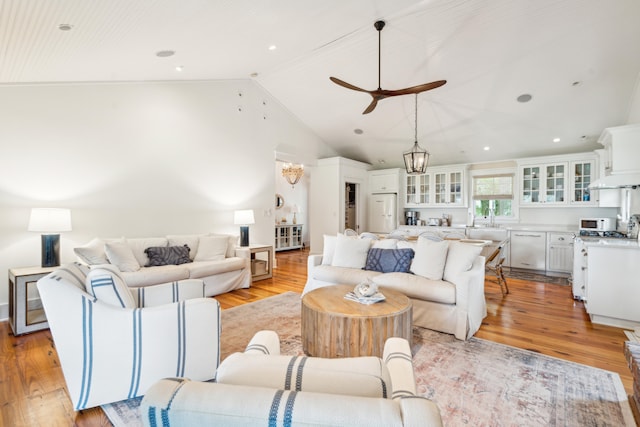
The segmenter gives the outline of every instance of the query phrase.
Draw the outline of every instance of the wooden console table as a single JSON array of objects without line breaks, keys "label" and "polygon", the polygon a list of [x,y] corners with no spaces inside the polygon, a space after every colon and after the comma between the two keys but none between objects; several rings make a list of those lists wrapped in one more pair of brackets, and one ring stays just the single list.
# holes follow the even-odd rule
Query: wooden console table
[{"label": "wooden console table", "polygon": [[334,358],[342,357],[373,356],[382,357],[385,343],[388,337],[401,337],[407,339],[411,345],[412,337],[412,304],[409,298],[399,292],[381,287],[380,291],[386,298],[383,302],[367,305],[344,299],[344,295],[354,288],[350,285],[334,285],[317,289],[307,293],[302,299],[301,318],[301,332],[304,352],[310,356]]}]

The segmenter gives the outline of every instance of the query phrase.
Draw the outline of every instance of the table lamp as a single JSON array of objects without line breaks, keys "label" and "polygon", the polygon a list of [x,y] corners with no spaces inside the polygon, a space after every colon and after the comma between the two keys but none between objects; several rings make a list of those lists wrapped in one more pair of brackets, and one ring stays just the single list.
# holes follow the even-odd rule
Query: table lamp
[{"label": "table lamp", "polygon": [[60,245],[59,239],[60,237],[59,232],[68,231],[72,231],[71,222],[71,215],[69,209],[47,208],[32,208],[28,227],[28,231],[41,232],[41,267],[52,267],[60,265],[59,249]]},{"label": "table lamp", "polygon": [[234,225],[240,225],[240,246],[245,247],[249,246],[249,225],[255,223],[254,218],[254,214],[253,210],[236,210],[234,213]]}]

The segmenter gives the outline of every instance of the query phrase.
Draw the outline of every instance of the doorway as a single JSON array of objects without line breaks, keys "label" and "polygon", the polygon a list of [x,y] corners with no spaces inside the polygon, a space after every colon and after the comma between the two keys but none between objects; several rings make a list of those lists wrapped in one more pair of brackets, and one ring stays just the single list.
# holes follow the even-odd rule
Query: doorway
[{"label": "doorway", "polygon": [[344,229],[351,229],[360,234],[358,216],[359,211],[358,207],[358,201],[359,185],[355,183],[345,182],[345,220]]}]

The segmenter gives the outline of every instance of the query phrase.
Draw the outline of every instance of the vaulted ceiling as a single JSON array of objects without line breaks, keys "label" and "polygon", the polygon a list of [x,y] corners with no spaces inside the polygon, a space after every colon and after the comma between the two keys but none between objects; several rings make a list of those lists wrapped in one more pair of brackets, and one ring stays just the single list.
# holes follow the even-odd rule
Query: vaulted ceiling
[{"label": "vaulted ceiling", "polygon": [[[381,18],[387,24],[382,32],[381,85],[383,89],[397,89],[446,78],[447,85],[418,95],[418,141],[432,153],[431,164],[467,163],[594,150],[602,128],[624,124],[628,121],[640,73],[640,2],[636,0],[336,0],[112,0],[99,2],[82,0],[0,0],[0,85],[64,82],[253,79],[344,157],[371,163],[376,168],[401,167],[402,155],[414,142],[414,96],[403,96],[382,100],[371,114],[361,114],[371,99],[367,94],[339,87],[328,79],[331,75],[365,89],[376,89],[378,82],[378,34],[372,24]],[[517,102],[519,95],[531,95],[530,102]],[[172,56],[158,57],[160,51],[175,51]]]}]

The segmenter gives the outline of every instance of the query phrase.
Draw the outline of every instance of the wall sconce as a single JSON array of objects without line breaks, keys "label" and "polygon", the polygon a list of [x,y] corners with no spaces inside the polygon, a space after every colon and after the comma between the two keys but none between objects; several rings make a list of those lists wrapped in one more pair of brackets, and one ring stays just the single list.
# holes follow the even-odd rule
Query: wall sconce
[{"label": "wall sconce", "polygon": [[71,223],[71,215],[69,209],[46,208],[32,208],[28,227],[28,231],[44,233],[41,236],[41,267],[54,267],[60,265],[59,249],[60,245],[59,239],[60,235],[56,233],[72,230]]},{"label": "wall sconce", "polygon": [[255,223],[253,210],[236,210],[234,213],[234,225],[240,225],[240,246],[245,247],[249,246],[249,225]]}]

